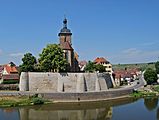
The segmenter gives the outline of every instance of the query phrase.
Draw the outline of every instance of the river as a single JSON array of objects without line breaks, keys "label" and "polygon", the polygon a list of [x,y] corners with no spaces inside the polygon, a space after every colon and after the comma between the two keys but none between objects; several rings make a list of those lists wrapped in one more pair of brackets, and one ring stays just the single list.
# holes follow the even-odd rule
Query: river
[{"label": "river", "polygon": [[69,103],[64,103],[66,104],[59,103],[46,105],[36,106],[19,107],[13,108],[0,108],[0,120],[159,120],[159,111],[158,98],[151,98],[141,99],[135,100],[131,98],[127,98],[123,99],[110,101],[95,102],[79,103],[73,103],[75,104]]}]

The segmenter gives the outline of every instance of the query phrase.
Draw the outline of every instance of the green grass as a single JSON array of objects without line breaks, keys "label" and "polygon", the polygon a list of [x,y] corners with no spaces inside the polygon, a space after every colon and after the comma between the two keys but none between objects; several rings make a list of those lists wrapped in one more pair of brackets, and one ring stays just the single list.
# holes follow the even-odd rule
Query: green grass
[{"label": "green grass", "polygon": [[34,97],[23,96],[19,97],[15,96],[11,97],[1,97],[0,100],[0,107],[13,107],[22,106],[37,105],[44,104],[53,103],[50,101],[46,100],[42,98],[36,97],[32,96]]},{"label": "green grass", "polygon": [[133,93],[129,95],[135,98],[149,97],[156,97],[156,93],[154,92],[149,92],[139,91],[135,91],[137,92],[133,92]]},{"label": "green grass", "polygon": [[151,63],[144,63],[130,64],[117,64],[113,65],[113,69],[118,70],[124,70],[125,68],[130,69],[134,68],[138,68],[143,71],[144,70],[147,68],[150,68],[155,69],[155,63],[153,62]]},{"label": "green grass", "polygon": [[159,92],[159,85],[155,85],[154,87],[153,85],[153,90],[157,92]]},{"label": "green grass", "polygon": [[142,96],[145,95],[141,92],[135,91],[137,92],[133,92],[133,93],[129,95],[136,98],[144,97]]}]

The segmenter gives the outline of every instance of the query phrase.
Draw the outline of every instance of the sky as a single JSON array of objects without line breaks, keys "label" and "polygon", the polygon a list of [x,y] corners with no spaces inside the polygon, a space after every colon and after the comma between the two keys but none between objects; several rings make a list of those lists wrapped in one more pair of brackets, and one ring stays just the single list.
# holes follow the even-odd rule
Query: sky
[{"label": "sky", "polygon": [[93,60],[97,57],[104,57],[108,60],[113,64],[153,62],[159,60],[159,0],[0,0],[0,64],[4,64],[12,61],[18,65],[22,63],[21,60],[25,53],[29,52],[38,58],[43,48],[48,44],[59,43],[58,34],[63,25],[62,23],[65,15],[68,20],[68,28],[71,29],[72,34],[72,41],[74,50],[79,54],[79,60]]}]

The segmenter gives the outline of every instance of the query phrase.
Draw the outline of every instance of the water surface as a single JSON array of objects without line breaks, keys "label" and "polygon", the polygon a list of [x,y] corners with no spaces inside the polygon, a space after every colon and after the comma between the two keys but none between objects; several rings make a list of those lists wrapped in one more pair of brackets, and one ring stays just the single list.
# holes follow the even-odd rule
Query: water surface
[{"label": "water surface", "polygon": [[63,103],[45,105],[37,106],[24,107],[10,108],[0,108],[0,120],[159,120],[159,113],[158,98],[151,98],[135,100],[133,99],[128,98],[124,99],[110,101],[96,102],[79,103],[75,103],[73,104],[69,103],[61,104]]}]

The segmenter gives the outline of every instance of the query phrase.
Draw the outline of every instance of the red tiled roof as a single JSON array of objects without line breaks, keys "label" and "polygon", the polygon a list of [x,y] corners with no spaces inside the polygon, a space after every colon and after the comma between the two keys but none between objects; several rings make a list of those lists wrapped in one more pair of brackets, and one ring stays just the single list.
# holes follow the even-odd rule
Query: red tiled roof
[{"label": "red tiled roof", "polygon": [[98,64],[99,63],[109,63],[105,58],[101,57],[99,59],[99,57],[95,59],[94,62]]},{"label": "red tiled roof", "polygon": [[60,45],[61,48],[65,50],[73,50],[73,49],[69,42],[65,41],[67,42],[62,42]]},{"label": "red tiled roof", "polygon": [[4,75],[2,76],[3,80],[19,80],[19,74],[12,74],[8,75]]},{"label": "red tiled roof", "polygon": [[15,66],[4,65],[4,67],[9,74],[12,73],[18,73],[18,71]]},{"label": "red tiled roof", "polygon": [[117,73],[115,74],[115,78],[120,79],[121,78],[121,74]]},{"label": "red tiled roof", "polygon": [[122,79],[123,78],[129,78],[134,77],[132,76],[137,74],[130,72],[132,71],[126,70],[115,70],[114,72],[115,76],[118,75],[116,76],[120,75]]}]

